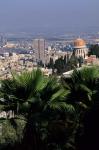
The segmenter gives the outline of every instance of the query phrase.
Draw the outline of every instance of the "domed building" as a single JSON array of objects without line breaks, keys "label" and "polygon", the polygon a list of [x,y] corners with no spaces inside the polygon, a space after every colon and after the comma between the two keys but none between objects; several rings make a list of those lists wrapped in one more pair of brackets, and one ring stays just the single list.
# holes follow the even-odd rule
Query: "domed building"
[{"label": "domed building", "polygon": [[85,59],[86,58],[88,53],[88,49],[86,45],[86,42],[82,39],[79,38],[75,40],[74,43],[73,47],[75,56],[77,57],[81,57]]}]

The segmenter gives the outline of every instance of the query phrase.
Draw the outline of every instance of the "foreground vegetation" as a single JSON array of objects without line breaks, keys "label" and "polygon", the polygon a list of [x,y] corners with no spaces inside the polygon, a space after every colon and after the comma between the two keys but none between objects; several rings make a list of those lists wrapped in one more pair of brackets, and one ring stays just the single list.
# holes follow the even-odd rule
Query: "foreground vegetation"
[{"label": "foreground vegetation", "polygon": [[0,107],[1,111],[9,112],[9,110],[13,112],[14,116],[10,118],[9,114],[6,119],[1,118],[0,122],[2,126],[2,130],[0,136],[0,149],[11,150],[72,150],[81,150],[88,149],[93,150],[98,149],[99,145],[98,146],[99,123],[98,125],[99,103],[98,97],[99,95],[99,67],[92,67],[88,68],[85,68],[81,70],[74,70],[73,74],[68,78],[62,77],[60,80],[55,77],[44,77],[40,70],[38,70],[31,72],[25,72],[20,75],[12,74],[12,79],[6,80],[1,81],[0,92]]}]

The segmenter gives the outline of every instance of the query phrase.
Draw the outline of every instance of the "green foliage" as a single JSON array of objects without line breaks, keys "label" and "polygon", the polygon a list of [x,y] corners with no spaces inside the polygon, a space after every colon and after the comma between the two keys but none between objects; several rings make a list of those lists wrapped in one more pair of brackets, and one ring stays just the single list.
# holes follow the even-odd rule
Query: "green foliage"
[{"label": "green foliage", "polygon": [[78,58],[73,54],[75,53],[73,53],[70,59],[66,58],[66,56],[58,58],[55,62],[56,63],[54,63],[52,58],[51,58],[49,63],[47,67],[50,68],[52,68],[54,71],[56,69],[57,70],[57,74],[61,75],[63,73],[69,70],[76,69],[74,68],[78,67],[78,63],[81,68],[83,62],[83,58],[82,57]]},{"label": "green foliage", "polygon": [[49,68],[54,69],[54,63],[53,58],[50,58],[50,61],[48,65],[46,66]]},{"label": "green foliage", "polygon": [[0,144],[3,145],[4,144],[5,145],[12,144],[13,145],[16,141],[20,141],[22,139],[23,131],[25,124],[25,122],[21,120],[9,119],[10,120],[1,121],[0,125],[2,126],[0,137]]},{"label": "green foliage", "polygon": [[2,135],[0,137],[0,143],[2,144],[6,143],[6,144],[10,143],[14,143],[17,139],[16,131],[15,130],[8,121],[4,122],[2,124]]},{"label": "green foliage", "polygon": [[85,68],[81,70],[74,70],[74,71],[70,78],[66,78],[62,79],[63,84],[66,89],[70,91],[70,92],[67,97],[68,100],[69,98],[69,102],[73,104],[73,103],[76,104],[84,104],[82,103],[86,104],[81,106],[83,106],[88,105],[86,106],[91,105],[91,103],[93,96],[96,91],[95,86],[96,88],[97,82],[98,77],[99,79],[99,69],[95,67],[91,67],[89,68]]},{"label": "green foliage", "polygon": [[[56,119],[56,112],[62,113],[62,112],[66,113],[66,112],[70,113],[69,112],[73,113],[75,111],[72,105],[66,104],[65,99],[67,93],[56,79],[53,77],[47,78],[49,77],[44,77],[41,71],[39,70],[35,70],[37,71],[29,72],[25,72],[20,75],[12,74],[13,78],[10,80],[6,80],[2,81],[1,85],[2,85],[0,90],[1,96],[5,100],[0,103],[4,105],[4,109],[2,109],[6,111],[11,110],[13,110],[16,118],[20,115],[25,117],[26,121],[26,126],[25,124],[24,130],[22,144],[23,150],[25,146],[26,147],[29,148],[29,145],[31,145],[31,148],[40,146],[40,144],[38,145],[34,142],[36,141],[41,143],[46,141],[42,138],[44,134],[42,131],[44,122],[48,123],[47,124],[45,128],[46,137],[48,136],[47,132],[47,128],[50,121]],[[16,127],[16,130],[18,130],[18,127]],[[38,134],[40,134],[40,137],[38,137]],[[32,138],[30,140],[29,136],[30,137]]]},{"label": "green foliage", "polygon": [[[87,113],[94,109],[93,108],[98,111],[99,109],[99,103],[98,99],[99,93],[99,68],[97,67],[87,67],[80,70],[74,70],[73,74],[69,77],[71,78],[63,78],[62,81],[64,88],[69,91],[68,95],[66,97],[67,103],[71,104],[75,107],[77,118],[77,122],[74,131],[75,139],[74,137],[76,143],[73,145],[78,146],[81,150],[86,148],[87,143],[89,145],[90,145],[88,140],[90,139],[90,136],[92,139],[91,130],[89,134],[89,128],[91,125],[89,120],[88,122],[88,119],[91,120],[90,119],[90,115],[92,115],[93,118],[94,112],[87,117],[86,113]],[[87,140],[83,142],[82,139],[83,137],[83,140]],[[87,132],[86,130],[87,127]],[[89,143],[86,142],[88,141]],[[94,144],[95,146],[95,141]],[[92,128],[91,129],[92,131]],[[88,138],[89,136],[89,139]],[[94,139],[93,140],[94,142]],[[84,148],[81,148],[82,147]]]},{"label": "green foliage", "polygon": [[96,45],[91,45],[90,48],[89,55],[97,55],[95,56],[99,58],[99,45],[98,44]]},{"label": "green foliage", "polygon": [[61,81],[54,77],[45,77],[40,70],[36,70],[32,72],[25,72],[20,75],[12,74],[12,79],[6,80],[1,81],[0,95],[1,99],[0,100],[0,105],[1,103],[0,109],[6,111],[13,110],[15,115],[14,114],[14,118],[6,118],[8,119],[1,118],[2,126],[3,124],[2,133],[3,133],[0,137],[0,145],[2,144],[7,145],[8,143],[13,144],[19,142],[18,149],[33,150],[31,149],[38,150],[59,150],[57,149],[66,150],[71,150],[69,149],[76,150],[77,142],[84,133],[85,135],[85,127],[84,120],[86,112],[89,112],[94,106],[96,112],[97,108],[99,111],[99,104],[98,100],[99,94],[99,71],[98,67],[90,67],[88,68],[84,68],[80,70],[74,69],[73,74],[68,78],[64,78],[62,77]]},{"label": "green foliage", "polygon": [[55,69],[57,69],[57,73],[60,74],[61,74],[66,71],[66,63],[67,65],[66,59],[66,55],[65,57],[61,57],[56,60],[54,66]]},{"label": "green foliage", "polygon": [[79,64],[79,59],[76,57],[75,57],[74,53],[73,53],[70,59],[67,64],[67,70],[71,70],[77,68],[78,67],[77,64]]}]

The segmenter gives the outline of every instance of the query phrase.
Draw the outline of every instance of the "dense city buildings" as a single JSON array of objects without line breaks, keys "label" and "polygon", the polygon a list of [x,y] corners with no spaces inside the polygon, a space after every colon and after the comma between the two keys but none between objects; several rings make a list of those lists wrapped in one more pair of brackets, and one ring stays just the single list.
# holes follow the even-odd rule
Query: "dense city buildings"
[{"label": "dense city buildings", "polygon": [[[2,42],[0,49],[0,77],[1,79],[6,78],[10,78],[11,76],[11,72],[14,71],[20,74],[21,72],[26,71],[32,71],[32,70],[37,68],[38,67],[47,75],[52,74],[52,70],[53,68],[51,63],[53,63],[53,66],[55,67],[58,61],[58,68],[63,66],[65,71],[68,70],[72,69],[71,68],[67,69],[69,64],[70,66],[74,65],[69,63],[77,63],[77,66],[75,67],[79,67],[79,58],[82,58],[80,66],[83,65],[98,65],[99,63],[99,61],[96,55],[90,54],[92,55],[88,56],[88,53],[90,49],[90,44],[88,40],[84,40],[80,38],[75,38],[75,37],[71,39],[70,38],[58,39],[35,38],[25,39],[12,39],[12,40],[8,38],[8,39],[4,37],[1,37],[1,44]],[[55,69],[56,73],[58,69],[54,68]],[[93,44],[99,44],[93,42]]]}]

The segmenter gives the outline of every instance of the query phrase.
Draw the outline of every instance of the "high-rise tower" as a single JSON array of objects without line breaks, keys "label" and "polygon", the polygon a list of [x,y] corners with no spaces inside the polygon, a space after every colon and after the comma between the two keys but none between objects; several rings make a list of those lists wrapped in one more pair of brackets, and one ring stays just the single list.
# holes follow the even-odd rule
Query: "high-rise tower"
[{"label": "high-rise tower", "polygon": [[45,63],[45,40],[43,39],[34,39],[33,43],[33,47],[35,51],[35,57],[37,62],[43,61],[42,62],[44,65]]}]

